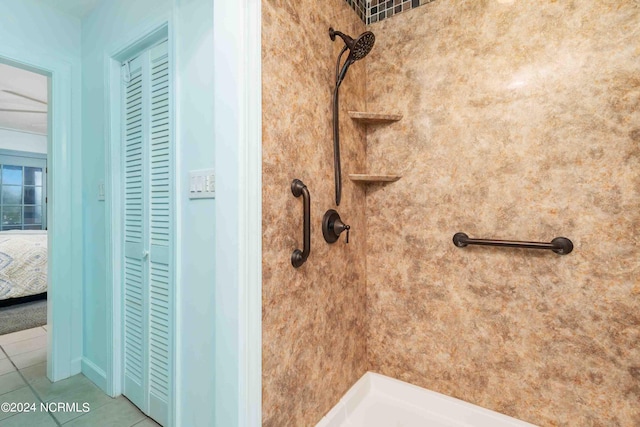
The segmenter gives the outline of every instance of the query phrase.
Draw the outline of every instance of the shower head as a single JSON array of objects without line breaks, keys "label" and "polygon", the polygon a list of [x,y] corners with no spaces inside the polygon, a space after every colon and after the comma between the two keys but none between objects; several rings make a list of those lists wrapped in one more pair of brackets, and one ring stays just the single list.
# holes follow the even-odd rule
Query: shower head
[{"label": "shower head", "polygon": [[350,52],[349,56],[347,60],[351,62],[354,62],[363,58],[369,54],[375,43],[375,37],[373,33],[369,31],[362,34],[356,39],[353,38],[339,31],[335,31],[333,28],[329,28],[329,33],[331,40],[335,41],[335,37],[338,36],[342,38]]},{"label": "shower head", "polygon": [[[344,79],[349,68],[352,64],[368,55],[371,51],[375,42],[375,37],[373,33],[369,31],[362,34],[356,39],[353,38],[339,31],[330,28],[329,33],[331,40],[335,41],[336,36],[339,36],[344,41],[345,45],[339,56],[336,71],[336,87],[339,87]],[[338,71],[340,61],[343,55],[346,50],[349,50],[349,55],[343,65],[342,69]]]}]

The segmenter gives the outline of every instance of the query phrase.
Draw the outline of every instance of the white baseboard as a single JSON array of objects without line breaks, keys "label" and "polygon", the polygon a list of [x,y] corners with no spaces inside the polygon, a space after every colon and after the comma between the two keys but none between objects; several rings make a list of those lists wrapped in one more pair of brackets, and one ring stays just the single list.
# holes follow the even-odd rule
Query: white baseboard
[{"label": "white baseboard", "polygon": [[78,374],[82,372],[82,357],[79,357],[72,360],[70,368],[70,372],[71,376]]},{"label": "white baseboard", "polygon": [[81,363],[81,372],[101,389],[106,393],[107,391],[107,382],[106,373],[91,361],[83,357]]}]

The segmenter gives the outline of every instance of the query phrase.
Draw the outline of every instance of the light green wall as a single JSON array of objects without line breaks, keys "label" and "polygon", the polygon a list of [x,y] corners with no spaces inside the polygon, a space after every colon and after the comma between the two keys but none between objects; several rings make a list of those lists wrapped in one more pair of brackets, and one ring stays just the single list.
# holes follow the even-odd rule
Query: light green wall
[{"label": "light green wall", "polygon": [[[108,220],[105,202],[98,200],[98,183],[106,181],[105,161],[106,157],[105,126],[107,107],[104,94],[106,55],[130,43],[145,30],[166,19],[172,19],[176,60],[176,96],[178,164],[178,258],[177,355],[178,426],[214,426],[215,390],[229,390],[219,402],[233,402],[237,376],[236,345],[220,353],[218,367],[235,374],[215,378],[214,374],[215,276],[215,228],[216,202],[212,200],[189,200],[187,196],[188,171],[215,167],[214,130],[214,69],[213,0],[104,0],[99,7],[82,20],[62,14],[35,0],[0,0],[0,45],[10,44],[14,50],[28,50],[39,56],[65,60],[71,65],[72,139],[83,146],[71,154],[77,188],[78,210],[76,224],[83,244],[68,254],[83,275],[75,280],[71,272],[69,311],[75,329],[69,335],[77,334],[84,339],[73,341],[77,347],[72,353],[79,369],[81,356],[92,371],[92,378],[104,388],[105,382],[95,376],[105,375],[112,344],[107,337],[108,291],[107,285],[105,224]],[[233,338],[238,333],[236,320],[231,320],[226,335]],[[234,277],[229,275],[225,289],[234,294]],[[229,175],[233,174],[232,163],[225,166]],[[217,105],[223,108],[226,102],[221,98]],[[218,415],[217,421],[226,420],[225,415]],[[233,193],[231,188],[221,194]],[[218,320],[226,315],[220,311]],[[236,310],[229,305],[230,314]],[[217,182],[222,187],[229,183]]]},{"label": "light green wall", "polygon": [[190,201],[187,195],[189,170],[213,168],[215,159],[214,136],[213,43],[213,0],[177,0],[176,18],[177,50],[178,130],[177,135],[181,168],[178,199],[180,206],[180,226],[181,246],[179,251],[178,310],[178,371],[179,375],[178,416],[183,426],[204,427],[214,425],[214,349],[215,233],[215,200],[207,199]]},{"label": "light green wall", "polygon": [[83,186],[85,226],[84,240],[85,260],[85,306],[90,307],[85,314],[84,357],[102,370],[107,371],[107,359],[112,344],[105,339],[107,331],[107,302],[105,223],[108,219],[105,203],[97,200],[97,187],[100,181],[106,181],[105,108],[104,86],[106,56],[134,41],[146,30],[167,19],[171,20],[176,62],[176,122],[178,213],[177,339],[177,425],[193,427],[214,425],[214,376],[213,371],[214,349],[214,228],[215,200],[189,200],[187,195],[188,171],[214,167],[213,114],[213,0],[106,0],[82,22],[83,105],[84,109],[83,136]]},{"label": "light green wall", "polygon": [[[85,283],[84,296],[86,309],[84,322],[85,326],[84,356],[102,370],[107,371],[107,360],[111,352],[110,344],[107,340],[107,302],[106,263],[106,248],[105,223],[107,219],[106,204],[98,199],[96,191],[100,182],[106,181],[105,170],[105,162],[107,157],[105,112],[108,108],[105,97],[105,57],[111,53],[116,45],[127,40],[121,40],[147,13],[146,9],[131,10],[136,2],[115,2],[107,1],[83,20],[82,33],[82,65],[84,72],[82,84],[84,114],[83,121],[83,190],[85,225],[84,241]],[[157,11],[161,7],[152,9]]]},{"label": "light green wall", "polygon": [[[65,60],[77,66],[79,63],[81,43],[80,34],[80,19],[59,12],[53,8],[47,6],[45,2],[34,0],[0,0],[0,29],[2,37],[0,41],[3,45],[10,45],[15,48],[26,50],[59,60]],[[76,67],[77,72],[81,71]]]},{"label": "light green wall", "polygon": [[[49,361],[48,374],[55,380],[67,377],[79,372],[82,353],[82,252],[81,239],[83,218],[81,208],[81,110],[81,20],[62,13],[37,0],[0,0],[0,57],[32,66],[32,71],[47,70],[54,74],[51,100],[55,118],[50,130],[54,146],[49,146],[49,161],[55,160],[57,166],[49,171],[49,181],[55,184],[50,191],[49,209],[55,211],[54,225],[50,232],[50,264],[49,273],[56,289],[49,292],[49,322],[55,321],[55,331],[50,331],[48,336],[55,338],[49,347],[55,356],[55,366]],[[55,310],[55,320],[51,317]]]},{"label": "light green wall", "polygon": [[84,315],[84,358],[100,370],[108,373],[108,360],[111,350],[111,344],[107,338],[107,311],[109,304],[106,277],[107,260],[105,227],[108,220],[105,201],[98,201],[98,184],[106,181],[105,170],[106,153],[105,128],[105,112],[108,108],[105,98],[105,61],[108,56],[131,41],[143,29],[166,16],[171,10],[170,0],[156,1],[150,0],[133,2],[108,0],[101,3],[97,9],[82,20],[82,60],[83,78],[82,82],[83,114],[82,136],[83,142],[83,200],[85,224],[84,229],[84,302],[86,309]]}]

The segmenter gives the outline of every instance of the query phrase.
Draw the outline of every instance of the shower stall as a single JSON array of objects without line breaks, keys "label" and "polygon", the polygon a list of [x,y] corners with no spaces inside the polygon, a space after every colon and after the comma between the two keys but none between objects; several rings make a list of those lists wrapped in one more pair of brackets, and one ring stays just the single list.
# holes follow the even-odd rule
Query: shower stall
[{"label": "shower stall", "polygon": [[[390,1],[341,0],[285,2],[262,1],[263,144],[263,207],[262,406],[264,426],[305,425],[344,426],[409,423],[406,418],[395,418],[382,397],[458,426],[451,413],[464,414],[467,426],[528,425],[640,425],[640,279],[640,81],[638,77],[640,8],[634,2]],[[311,195],[306,228],[302,198],[293,197],[290,187],[293,179],[301,180]],[[292,250],[303,247],[303,229],[309,229],[310,252],[298,269],[291,266]],[[350,235],[348,240],[326,232],[329,223]],[[284,33],[297,35],[295,50],[280,37]],[[454,412],[433,415],[431,407],[448,407]]]}]

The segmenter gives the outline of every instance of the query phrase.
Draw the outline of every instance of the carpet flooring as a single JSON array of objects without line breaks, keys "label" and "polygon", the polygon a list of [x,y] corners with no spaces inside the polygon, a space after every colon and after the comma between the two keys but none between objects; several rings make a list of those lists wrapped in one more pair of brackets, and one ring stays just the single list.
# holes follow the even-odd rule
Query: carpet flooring
[{"label": "carpet flooring", "polygon": [[10,333],[40,326],[46,325],[47,321],[47,300],[41,300],[39,301],[29,302],[7,307],[0,308],[0,335],[4,335]]}]

